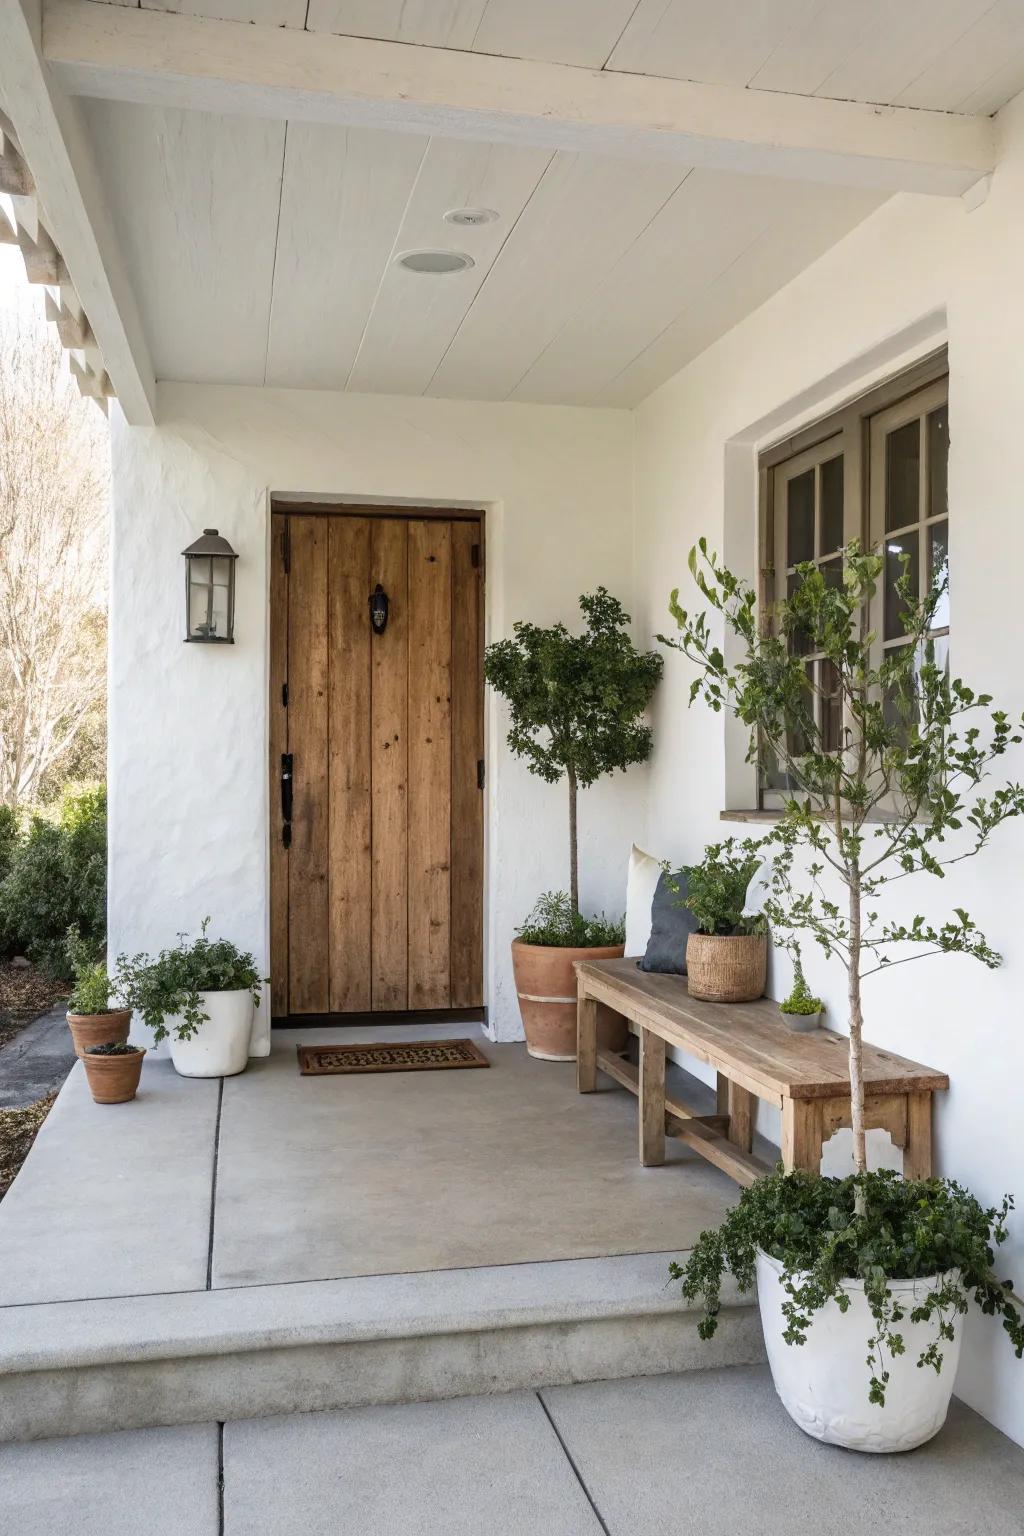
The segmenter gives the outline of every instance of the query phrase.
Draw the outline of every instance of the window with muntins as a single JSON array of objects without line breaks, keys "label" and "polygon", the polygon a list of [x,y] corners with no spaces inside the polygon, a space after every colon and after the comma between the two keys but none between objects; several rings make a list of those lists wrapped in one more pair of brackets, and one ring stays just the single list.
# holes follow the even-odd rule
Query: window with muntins
[{"label": "window with muntins", "polygon": [[[913,596],[925,594],[938,577],[946,578],[946,589],[936,609],[930,639],[936,663],[948,667],[949,626],[947,465],[948,461],[948,380],[944,353],[889,383],[761,456],[761,526],[763,619],[770,625],[774,604],[793,592],[799,564],[815,563],[828,582],[843,582],[843,546],[855,539],[878,550],[883,559],[883,576],[864,622],[882,653],[905,644],[898,581],[905,569]],[[802,656],[824,746],[838,752],[843,745],[843,707],[831,664],[796,634],[791,643]],[[788,784],[785,772],[763,751],[759,769],[759,803],[766,809],[777,807]],[[799,754],[800,742],[792,741],[790,750]]]}]

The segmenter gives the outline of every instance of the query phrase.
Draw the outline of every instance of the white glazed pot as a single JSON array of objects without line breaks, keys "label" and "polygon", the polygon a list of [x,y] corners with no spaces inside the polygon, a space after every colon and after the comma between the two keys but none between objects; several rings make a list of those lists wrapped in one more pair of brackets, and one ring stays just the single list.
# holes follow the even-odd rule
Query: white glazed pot
[{"label": "white glazed pot", "polygon": [[905,1305],[906,1317],[898,1326],[906,1347],[905,1354],[895,1357],[886,1354],[884,1363],[890,1374],[883,1408],[869,1402],[868,1343],[876,1328],[864,1295],[863,1282],[851,1280],[844,1284],[851,1303],[844,1315],[834,1300],[813,1315],[804,1345],[788,1345],[784,1339],[782,1267],[772,1256],[757,1252],[757,1290],[766,1349],[776,1391],[791,1418],[812,1438],[864,1452],[887,1453],[912,1450],[937,1434],[946,1419],[961,1349],[963,1318],[958,1312],[953,1319],[954,1341],[939,1341],[943,1360],[941,1373],[916,1365],[923,1349],[936,1338],[936,1322],[912,1324],[910,1309],[936,1288],[937,1277],[890,1282],[890,1291]]},{"label": "white glazed pot", "polygon": [[178,1022],[177,1017],[168,1017],[165,1022],[170,1033],[170,1054],[175,1069],[181,1075],[189,1077],[218,1077],[236,1075],[244,1070],[248,1060],[253,1011],[252,995],[248,990],[199,993],[201,1007],[208,1017],[189,1040],[178,1040],[173,1032]]}]

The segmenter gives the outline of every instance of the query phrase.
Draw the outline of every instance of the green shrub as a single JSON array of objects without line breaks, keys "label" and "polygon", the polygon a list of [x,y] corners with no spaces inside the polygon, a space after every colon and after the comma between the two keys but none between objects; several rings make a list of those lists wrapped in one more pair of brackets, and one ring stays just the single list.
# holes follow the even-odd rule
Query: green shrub
[{"label": "green shrub", "polygon": [[23,837],[13,843],[8,870],[0,882],[0,927],[7,949],[21,951],[59,976],[70,973],[65,939],[70,928],[75,928],[95,955],[100,952],[105,939],[106,917],[106,794],[103,786],[65,796],[56,820],[33,814]]},{"label": "green shrub", "polygon": [[760,915],[748,916],[744,912],[748,887],[761,862],[756,843],[748,839],[738,844],[731,838],[721,843],[708,846],[700,864],[683,868],[687,879],[687,895],[679,902],[693,912],[701,934],[724,936],[763,933],[767,925]]},{"label": "green shrub", "polygon": [[85,943],[76,929],[72,928],[68,933],[66,949],[75,984],[68,1006],[69,1013],[84,1015],[100,1015],[111,1011],[111,1000],[117,989],[117,982],[108,976],[106,965],[94,959],[94,951]]},{"label": "green shrub", "polygon": [[539,898],[531,914],[516,931],[516,938],[524,944],[565,948],[597,948],[623,944],[625,939],[625,920],[608,919],[604,914],[588,918],[574,911],[570,896],[565,892],[546,892]]}]

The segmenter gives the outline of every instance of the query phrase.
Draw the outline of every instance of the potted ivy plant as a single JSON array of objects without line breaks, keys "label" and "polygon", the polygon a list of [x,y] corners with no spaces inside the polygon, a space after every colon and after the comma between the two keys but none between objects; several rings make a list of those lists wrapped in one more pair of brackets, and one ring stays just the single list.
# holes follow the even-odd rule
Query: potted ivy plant
[{"label": "potted ivy plant", "polygon": [[114,1104],[128,1102],[135,1098],[139,1084],[145,1049],[125,1042],[107,1042],[90,1045],[86,1048],[82,1057],[83,1064],[93,1101],[100,1104]]},{"label": "potted ivy plant", "polygon": [[245,1070],[248,1059],[253,1011],[260,1004],[261,979],[254,957],[227,940],[210,940],[207,936],[210,918],[204,920],[199,937],[191,944],[183,933],[176,946],[161,951],[154,960],[145,954],[119,958],[118,964],[126,998],[152,1031],[155,1045],[168,1037],[172,1062],[180,1075],[191,1077],[217,1077],[235,1075]]},{"label": "potted ivy plant", "polygon": [[[842,1179],[779,1172],[749,1187],[719,1229],[704,1233],[685,1264],[672,1268],[686,1296],[705,1298],[704,1337],[715,1331],[721,1276],[729,1267],[743,1290],[756,1284],[768,1356],[778,1394],[799,1427],[819,1439],[871,1451],[907,1450],[935,1435],[945,1421],[968,1303],[999,1316],[1018,1357],[1024,1354],[1024,1328],[1010,1285],[994,1271],[994,1249],[1005,1240],[1010,1198],[988,1209],[952,1179],[910,1179],[867,1169],[862,1053],[864,999],[892,966],[936,954],[964,954],[994,969],[1002,960],[962,907],[944,921],[895,916],[892,883],[909,876],[944,876],[945,867],[981,851],[1000,824],[1024,813],[1024,787],[1009,782],[983,795],[979,788],[997,759],[1024,739],[1020,724],[940,666],[931,632],[943,582],[918,600],[906,565],[894,585],[902,610],[902,644],[883,650],[862,619],[884,571],[883,557],[852,542],[844,551],[841,585],[809,563],[798,566],[793,592],[768,615],[760,615],[754,591],[720,563],[703,540],[690,554],[690,570],[717,619],[682,609],[675,591],[669,605],[680,633],[670,640],[696,668],[691,693],[750,726],[750,760],[771,765],[788,788],[778,822],[764,841],[774,855],[762,905],[774,932],[808,936],[847,973],[852,1176]],[[824,699],[804,661],[808,652],[824,656],[832,686]],[[735,661],[725,660],[719,625],[734,647]]]},{"label": "potted ivy plant", "polygon": [[684,868],[687,892],[680,902],[694,914],[698,929],[687,937],[686,964],[689,996],[703,1000],[723,1002],[741,1002],[758,998],[764,993],[767,958],[767,926],[763,915],[746,910],[747,890],[762,861],[758,842],[748,839],[738,844],[730,839],[708,847],[700,864]]},{"label": "potted ivy plant", "polygon": [[108,975],[106,965],[96,960],[93,951],[82,939],[76,928],[68,931],[67,951],[74,979],[74,985],[66,1016],[77,1057],[82,1058],[90,1046],[127,1041],[131,1022],[131,1009],[117,1004],[118,982]]},{"label": "potted ivy plant", "polygon": [[[604,587],[579,599],[586,628],[574,635],[560,622],[546,629],[525,621],[515,622],[512,637],[492,643],[485,652],[484,673],[489,684],[505,699],[510,719],[508,743],[514,755],[524,758],[530,771],[552,784],[565,779],[568,790],[569,891],[544,894],[512,943],[513,970],[529,1053],[546,1060],[576,1059],[576,960],[613,957],[624,954],[624,926],[581,915],[579,899],[577,811],[578,793],[605,774],[643,761],[651,754],[652,734],[642,718],[663,671],[663,658],[655,652],[638,652],[628,635],[629,614]],[[621,1040],[611,1041],[608,1011],[598,1027],[608,1045],[625,1045],[624,1025],[616,1024]]]}]

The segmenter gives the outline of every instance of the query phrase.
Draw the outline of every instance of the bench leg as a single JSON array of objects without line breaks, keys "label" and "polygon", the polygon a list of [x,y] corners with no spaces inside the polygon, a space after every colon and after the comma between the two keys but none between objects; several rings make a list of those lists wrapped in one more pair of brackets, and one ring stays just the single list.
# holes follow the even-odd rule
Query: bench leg
[{"label": "bench leg", "polygon": [[648,1029],[640,1027],[639,1105],[639,1152],[642,1166],[659,1166],[665,1162],[665,1079],[666,1049],[665,1041]]},{"label": "bench leg", "polygon": [[727,1099],[729,1122],[727,1135],[730,1142],[744,1152],[750,1153],[752,1149],[757,1097],[742,1087],[730,1081],[728,1085],[728,1095]]},{"label": "bench leg", "polygon": [[785,1099],[782,1106],[782,1162],[787,1173],[799,1168],[816,1174],[820,1173],[823,1142],[823,1121],[820,1101]]},{"label": "bench leg", "polygon": [[581,987],[578,997],[577,1012],[577,1084],[579,1093],[595,1092],[597,1071],[596,1063],[597,1043],[597,1001],[584,995]]},{"label": "bench leg", "polygon": [[932,1161],[931,1103],[932,1097],[931,1092],[911,1092],[906,1095],[906,1117],[907,1125],[906,1140],[903,1152],[903,1174],[906,1179],[925,1179],[931,1177]]}]

